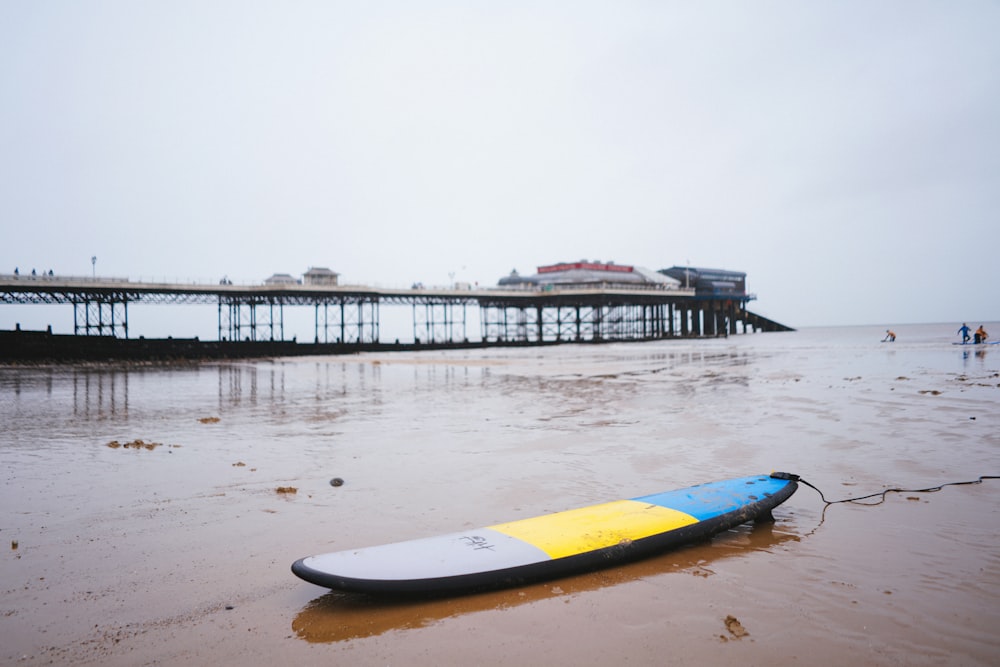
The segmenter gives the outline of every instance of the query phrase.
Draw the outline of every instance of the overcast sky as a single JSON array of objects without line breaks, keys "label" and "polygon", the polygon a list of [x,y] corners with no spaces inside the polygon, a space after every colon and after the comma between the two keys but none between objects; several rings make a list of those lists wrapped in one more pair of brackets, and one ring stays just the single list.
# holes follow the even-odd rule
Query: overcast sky
[{"label": "overcast sky", "polygon": [[[1000,4],[994,1],[845,0],[837,2],[417,1],[0,1],[0,269],[90,276],[95,255],[97,274],[138,279],[258,282],[277,271],[299,275],[312,266],[331,267],[345,283],[446,285],[453,279],[492,286],[512,269],[531,274],[541,264],[586,258],[659,268],[687,264],[747,271],[752,309],[791,326],[1000,320]],[[13,327],[8,308],[0,305],[0,327]]]}]

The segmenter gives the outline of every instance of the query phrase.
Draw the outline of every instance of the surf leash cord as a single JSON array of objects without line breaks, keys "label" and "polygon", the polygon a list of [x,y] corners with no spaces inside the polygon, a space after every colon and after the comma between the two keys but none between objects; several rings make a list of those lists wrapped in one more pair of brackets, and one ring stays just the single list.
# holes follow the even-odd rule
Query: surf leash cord
[{"label": "surf leash cord", "polygon": [[[879,492],[863,496],[831,501],[827,499],[821,490],[796,474],[781,472],[771,473],[772,478],[799,482],[815,490],[826,506],[842,503],[854,503],[871,506],[879,505],[885,501],[888,493],[928,493],[941,491],[944,487],[950,486],[980,484],[986,479],[1000,479],[1000,476],[992,475],[984,475],[975,480],[944,483],[936,486],[918,489],[890,488]],[[873,498],[878,498],[877,502],[859,502]]]}]

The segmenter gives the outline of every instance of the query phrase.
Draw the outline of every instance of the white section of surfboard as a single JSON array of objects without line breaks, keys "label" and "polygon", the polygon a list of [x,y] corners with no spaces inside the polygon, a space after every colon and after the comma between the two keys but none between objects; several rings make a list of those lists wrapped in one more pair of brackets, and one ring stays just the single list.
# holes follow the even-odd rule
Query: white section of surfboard
[{"label": "white section of surfboard", "polygon": [[488,528],[480,528],[466,532],[454,533],[364,548],[327,553],[302,559],[303,565],[313,570],[334,576],[354,579],[405,580],[427,579],[465,575],[521,566],[551,560],[545,552],[529,543]]}]

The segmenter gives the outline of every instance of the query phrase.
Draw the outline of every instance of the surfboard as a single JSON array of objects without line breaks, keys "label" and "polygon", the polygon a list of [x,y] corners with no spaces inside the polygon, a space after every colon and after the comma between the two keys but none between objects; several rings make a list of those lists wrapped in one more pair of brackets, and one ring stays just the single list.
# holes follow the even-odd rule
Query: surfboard
[{"label": "surfboard", "polygon": [[993,345],[1000,344],[1000,340],[996,341],[984,341],[977,343],[973,341],[963,342],[953,342],[952,345],[967,345],[971,346],[982,345]]},{"label": "surfboard", "polygon": [[706,538],[749,521],[771,519],[771,511],[796,492],[798,476],[785,473],[772,473],[718,481],[681,489],[609,502],[465,531],[362,548],[349,549],[298,559],[291,567],[293,573],[305,581],[330,589],[383,594],[446,593],[506,587],[587,571],[647,556]]}]

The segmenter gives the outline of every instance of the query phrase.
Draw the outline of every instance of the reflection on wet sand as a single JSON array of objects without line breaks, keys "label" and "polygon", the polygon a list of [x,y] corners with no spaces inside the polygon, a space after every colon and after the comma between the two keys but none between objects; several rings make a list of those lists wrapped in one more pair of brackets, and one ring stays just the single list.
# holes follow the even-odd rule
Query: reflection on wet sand
[{"label": "reflection on wet sand", "polygon": [[781,543],[801,539],[797,535],[785,532],[772,522],[739,526],[712,539],[654,557],[616,567],[515,588],[439,598],[388,597],[336,591],[329,592],[313,600],[301,610],[292,622],[292,629],[300,639],[313,643],[330,643],[375,636],[394,630],[409,630],[428,626],[447,618],[473,613],[510,608],[550,598],[575,595],[667,573],[682,573],[704,577],[712,576],[712,564],[730,558],[741,557],[753,552],[768,552]]},{"label": "reflection on wet sand", "polygon": [[74,416],[81,418],[106,418],[112,416],[127,416],[129,405],[129,371],[89,371],[73,373]]},{"label": "reflection on wet sand", "polygon": [[966,349],[962,349],[962,357],[963,361],[968,361],[972,357],[981,362],[985,360],[987,355],[987,351],[984,347],[973,351]]}]

